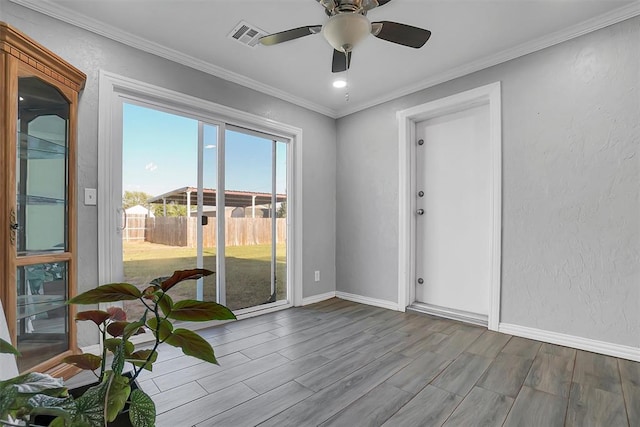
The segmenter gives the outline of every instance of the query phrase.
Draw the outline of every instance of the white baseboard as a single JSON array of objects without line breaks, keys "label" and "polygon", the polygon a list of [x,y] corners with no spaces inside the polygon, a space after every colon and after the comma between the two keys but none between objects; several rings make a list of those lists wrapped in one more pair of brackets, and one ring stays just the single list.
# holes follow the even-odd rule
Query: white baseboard
[{"label": "white baseboard", "polygon": [[335,294],[336,297],[346,300],[364,304],[379,307],[396,311],[403,311],[399,310],[397,302],[383,300],[366,297],[354,294],[346,293],[337,291]]},{"label": "white baseboard", "polygon": [[335,291],[331,291],[326,293],[303,298],[302,302],[302,306],[308,305],[316,303],[330,299],[336,297],[336,293]]},{"label": "white baseboard", "polygon": [[640,348],[611,343],[544,330],[516,325],[512,324],[500,323],[498,329],[499,332],[545,342],[579,349],[634,361],[640,362]]}]

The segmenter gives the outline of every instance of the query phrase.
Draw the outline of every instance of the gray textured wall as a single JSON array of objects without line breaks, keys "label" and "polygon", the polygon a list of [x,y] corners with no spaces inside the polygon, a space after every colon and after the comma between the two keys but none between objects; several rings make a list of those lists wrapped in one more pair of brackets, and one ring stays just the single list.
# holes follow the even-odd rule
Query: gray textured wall
[{"label": "gray textured wall", "polygon": [[[0,19],[12,25],[32,37],[87,74],[87,85],[80,97],[79,112],[78,184],[81,195],[85,187],[97,187],[97,161],[98,80],[100,69],[194,96],[301,128],[303,132],[303,259],[303,297],[335,291],[335,169],[336,143],[335,120],[278,99],[132,48],[48,17],[4,0],[0,0]],[[78,216],[79,252],[79,290],[85,290],[97,285],[98,250],[96,241],[97,231],[97,207],[80,204]],[[96,335],[84,327],[79,334],[80,345],[94,344]],[[314,270],[321,270],[321,282],[314,282]]]},{"label": "gray textured wall", "polygon": [[496,81],[502,81],[503,131],[503,221],[501,322],[509,323],[636,347],[640,345],[640,161],[638,150],[640,135],[640,18],[635,18],[533,54],[424,90],[346,117],[337,121],[337,291],[397,302],[398,162],[397,111]]}]

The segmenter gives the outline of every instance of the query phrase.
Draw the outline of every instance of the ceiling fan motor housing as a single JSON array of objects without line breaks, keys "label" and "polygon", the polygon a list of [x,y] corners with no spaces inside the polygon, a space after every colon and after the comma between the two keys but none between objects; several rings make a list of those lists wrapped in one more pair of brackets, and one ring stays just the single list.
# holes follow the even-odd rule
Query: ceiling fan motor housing
[{"label": "ceiling fan motor housing", "polygon": [[331,17],[322,27],[322,34],[330,45],[335,49],[342,52],[349,52],[371,32],[371,23],[364,15],[357,13],[341,13]]}]

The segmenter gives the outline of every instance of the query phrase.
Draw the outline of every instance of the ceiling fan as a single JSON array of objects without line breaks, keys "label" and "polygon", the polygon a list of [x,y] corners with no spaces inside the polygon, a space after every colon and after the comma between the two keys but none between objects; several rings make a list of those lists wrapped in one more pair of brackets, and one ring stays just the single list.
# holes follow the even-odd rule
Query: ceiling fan
[{"label": "ceiling fan", "polygon": [[314,34],[322,33],[326,40],[334,49],[332,63],[332,73],[342,72],[348,69],[350,65],[352,51],[355,45],[361,41],[369,34],[386,41],[414,48],[420,48],[425,44],[431,35],[429,30],[389,21],[371,22],[366,16],[368,11],[385,4],[392,0],[315,0],[324,7],[329,20],[322,25],[300,27],[264,36],[260,40],[261,44],[269,46]]}]

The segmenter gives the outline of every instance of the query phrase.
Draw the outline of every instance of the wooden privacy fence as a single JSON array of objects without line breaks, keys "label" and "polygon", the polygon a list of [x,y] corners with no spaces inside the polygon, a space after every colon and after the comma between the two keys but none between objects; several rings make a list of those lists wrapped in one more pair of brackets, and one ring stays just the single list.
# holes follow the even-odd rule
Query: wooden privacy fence
[{"label": "wooden privacy fence", "polygon": [[[196,247],[196,234],[197,218],[177,217],[157,217],[145,219],[144,233],[143,238],[130,239],[172,246],[189,247]],[[267,244],[271,243],[272,229],[272,220],[268,218],[225,218],[225,241],[227,246],[237,246]],[[216,229],[215,218],[209,218],[209,224],[203,227],[203,247],[216,247]],[[286,236],[286,218],[276,218],[276,234],[277,242],[285,242]],[[124,237],[133,236],[133,230],[127,234],[127,229],[131,226],[137,226],[137,223],[127,217],[127,226],[124,231]],[[135,233],[140,232],[137,227]]]}]

